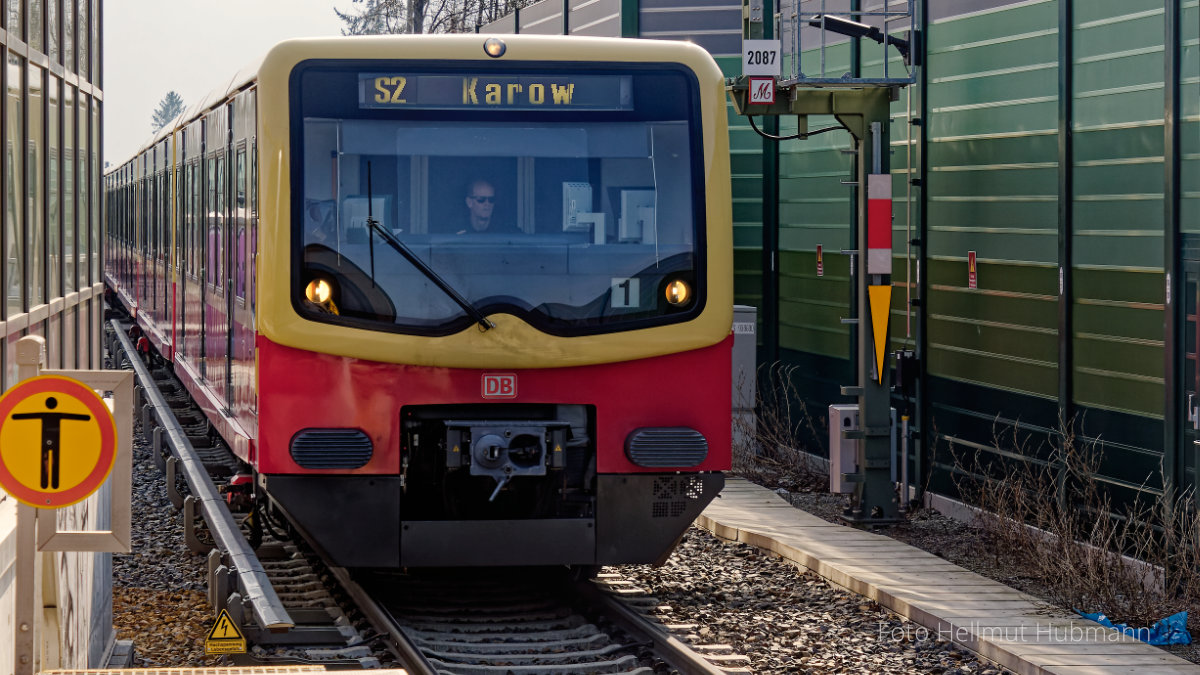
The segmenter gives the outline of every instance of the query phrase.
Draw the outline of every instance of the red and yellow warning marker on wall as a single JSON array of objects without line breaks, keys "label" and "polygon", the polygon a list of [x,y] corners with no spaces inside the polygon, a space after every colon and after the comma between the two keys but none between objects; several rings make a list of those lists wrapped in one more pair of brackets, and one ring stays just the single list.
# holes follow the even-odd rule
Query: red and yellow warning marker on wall
[{"label": "red and yellow warning marker on wall", "polygon": [[[892,268],[892,176],[888,173],[867,175],[867,250],[866,271],[868,275],[891,275]],[[870,309],[877,381],[882,384],[886,356],[892,289],[890,284],[868,285],[868,301]]]}]

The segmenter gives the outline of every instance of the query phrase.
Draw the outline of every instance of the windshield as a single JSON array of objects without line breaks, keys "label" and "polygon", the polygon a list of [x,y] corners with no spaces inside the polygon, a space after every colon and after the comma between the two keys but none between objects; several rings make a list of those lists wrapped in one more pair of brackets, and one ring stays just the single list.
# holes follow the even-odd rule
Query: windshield
[{"label": "windshield", "polygon": [[[302,106],[293,164],[297,241],[297,308],[309,318],[412,333],[445,334],[472,324],[470,305],[484,314],[510,312],[549,333],[568,335],[647,326],[691,318],[703,304],[699,264],[703,242],[699,131],[693,117],[694,81],[679,70],[647,70],[541,74],[485,71],[465,74],[374,64],[360,68],[311,67],[293,80],[293,104]],[[301,301],[314,279],[328,282],[331,296]],[[667,286],[683,282],[691,292],[683,303],[668,301]],[[427,271],[409,261],[399,246],[424,263]],[[442,286],[448,286],[469,304],[466,309]]]}]

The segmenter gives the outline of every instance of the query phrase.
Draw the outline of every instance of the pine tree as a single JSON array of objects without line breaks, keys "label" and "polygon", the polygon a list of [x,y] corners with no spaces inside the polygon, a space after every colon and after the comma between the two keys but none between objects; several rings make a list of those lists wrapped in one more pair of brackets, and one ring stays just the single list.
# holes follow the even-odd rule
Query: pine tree
[{"label": "pine tree", "polygon": [[152,116],[152,130],[156,132],[161,129],[169,123],[177,116],[184,111],[185,104],[181,96],[176,92],[172,90],[165,95],[158,105]]}]

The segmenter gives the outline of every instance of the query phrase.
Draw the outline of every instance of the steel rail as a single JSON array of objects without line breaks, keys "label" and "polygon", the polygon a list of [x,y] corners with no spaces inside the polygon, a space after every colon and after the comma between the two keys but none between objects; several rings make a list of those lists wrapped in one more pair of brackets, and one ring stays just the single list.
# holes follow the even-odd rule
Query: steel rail
[{"label": "steel rail", "polygon": [[592,606],[602,610],[609,619],[634,637],[651,643],[656,655],[670,666],[684,675],[728,675],[726,672],[684,643],[671,635],[662,627],[650,621],[623,603],[617,598],[601,590],[590,580],[576,582],[575,591]]},{"label": "steel rail", "polygon": [[437,675],[438,671],[429,661],[418,647],[412,643],[399,627],[393,616],[360,585],[354,580],[348,570],[342,567],[329,566],[329,570],[371,625],[379,632],[388,636],[396,650],[396,655],[403,664],[408,675]]},{"label": "steel rail", "polygon": [[269,581],[266,572],[230,514],[187,436],[156,385],[148,368],[137,355],[136,349],[117,321],[113,318],[110,322],[115,336],[128,357],[146,399],[155,409],[158,422],[163,429],[165,441],[182,466],[183,474],[213,535],[216,546],[227,554],[245,600],[249,602],[256,622],[260,627],[272,632],[286,631],[295,625]]}]

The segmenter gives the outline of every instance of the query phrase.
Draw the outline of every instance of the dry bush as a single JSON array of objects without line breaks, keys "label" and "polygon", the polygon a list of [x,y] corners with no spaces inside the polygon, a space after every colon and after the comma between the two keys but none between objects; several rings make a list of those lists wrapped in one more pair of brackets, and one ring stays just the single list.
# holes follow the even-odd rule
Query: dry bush
[{"label": "dry bush", "polygon": [[[735,416],[733,424],[732,472],[762,485],[812,491],[817,488],[827,489],[826,471],[813,459],[826,454],[818,428],[827,428],[827,419],[814,419],[794,384],[798,367],[777,363],[759,368],[754,414],[746,417]],[[813,441],[804,441],[803,430],[807,430]]]},{"label": "dry bush", "polygon": [[1005,557],[1048,592],[1052,601],[1066,608],[1105,613],[1111,620],[1146,627],[1166,616],[1188,608],[1192,631],[1198,626],[1200,603],[1200,520],[1191,491],[1121,504],[1114,501],[1109,487],[1097,475],[1104,446],[1097,443],[1080,443],[1068,425],[1064,425],[1054,437],[1048,461],[1034,460],[1028,441],[1017,428],[995,435],[996,454],[986,466],[977,455],[969,465],[956,455],[956,479],[962,494],[984,510],[976,519],[991,543],[995,555]]}]

